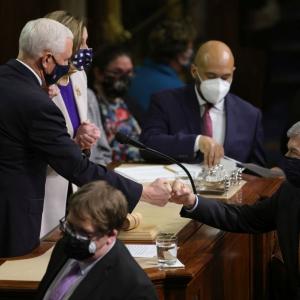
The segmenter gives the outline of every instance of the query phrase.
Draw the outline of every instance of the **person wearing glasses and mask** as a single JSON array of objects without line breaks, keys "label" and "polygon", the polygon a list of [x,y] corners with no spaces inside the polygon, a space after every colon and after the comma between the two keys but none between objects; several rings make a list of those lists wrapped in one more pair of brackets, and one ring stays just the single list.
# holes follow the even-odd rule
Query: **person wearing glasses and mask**
[{"label": "person wearing glasses and mask", "polygon": [[49,79],[53,82],[69,72],[69,61],[72,56],[73,34],[67,27],[57,21],[46,18],[40,18],[26,23],[21,32],[19,39],[19,53],[17,59],[11,59],[5,64],[0,66],[0,213],[0,257],[8,257],[24,255],[31,252],[35,248],[39,246],[47,167],[49,165],[59,174],[78,186],[97,180],[104,180],[124,193],[128,202],[128,211],[132,211],[139,200],[161,206],[165,205],[171,196],[171,186],[165,179],[158,179],[151,183],[142,185],[125,178],[101,165],[94,164],[82,153],[81,149],[68,134],[65,119],[59,108],[50,99],[45,91],[50,84]]},{"label": "person wearing glasses and mask", "polygon": [[133,63],[130,55],[124,48],[117,46],[108,46],[102,48],[96,53],[91,72],[91,77],[89,81],[91,90],[88,90],[88,101],[97,101],[99,106],[104,129],[110,146],[112,150],[112,161],[140,161],[139,150],[132,146],[120,144],[115,138],[116,131],[120,131],[134,139],[139,139],[140,130],[140,126],[136,116],[141,120],[142,118],[132,99],[126,97],[127,92],[133,73]]},{"label": "person wearing glasses and mask", "polygon": [[[70,61],[71,65],[67,75],[60,78],[57,83],[50,86],[49,93],[53,102],[56,104],[63,114],[66,122],[67,129],[69,134],[85,153],[91,154],[90,160],[103,164],[110,162],[111,150],[107,142],[105,133],[102,127],[101,122],[96,125],[90,122],[92,118],[88,114],[87,89],[87,80],[85,72],[90,66],[92,62],[93,50],[87,46],[88,33],[84,22],[65,11],[54,11],[44,17],[60,22],[71,30],[74,36],[73,43],[73,53]],[[58,221],[65,213],[69,186],[68,181],[58,174],[50,167],[48,167],[45,191],[45,198],[40,237],[42,237],[58,225]],[[93,147],[96,143],[102,145],[101,151],[95,160]],[[72,189],[77,189],[73,185]]]},{"label": "person wearing glasses and mask", "polygon": [[57,242],[54,249],[45,275],[40,283],[36,299],[41,300],[81,299],[124,300],[132,300],[137,299],[153,300],[158,299],[154,286],[145,273],[130,254],[122,242],[117,239],[118,232],[126,218],[127,212],[127,202],[123,194],[103,181],[95,181],[80,188],[70,199],[69,213],[66,220],[61,220],[62,239]]},{"label": "person wearing glasses and mask", "polygon": [[[261,121],[262,117],[260,110],[230,92],[235,67],[233,54],[228,46],[220,41],[207,41],[198,50],[194,62],[191,66],[191,73],[196,83],[181,88],[166,90],[153,95],[147,117],[142,126],[141,142],[150,147],[169,155],[182,162],[198,162],[203,160],[206,165],[211,166],[217,164],[224,155],[242,162],[251,162],[261,165],[265,165],[265,156],[263,148],[263,130]],[[152,159],[149,157],[145,152],[145,159]]]}]

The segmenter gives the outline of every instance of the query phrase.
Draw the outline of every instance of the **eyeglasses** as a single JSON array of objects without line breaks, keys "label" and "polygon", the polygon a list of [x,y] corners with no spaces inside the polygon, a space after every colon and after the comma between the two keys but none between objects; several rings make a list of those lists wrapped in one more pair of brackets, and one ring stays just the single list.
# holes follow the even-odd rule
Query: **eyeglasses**
[{"label": "eyeglasses", "polygon": [[80,240],[91,240],[102,237],[103,235],[104,234],[100,232],[96,232],[90,233],[83,231],[85,230],[80,230],[80,232],[74,229],[74,228],[63,216],[63,218],[59,220],[60,226],[59,225],[60,230],[64,233],[66,233]]}]

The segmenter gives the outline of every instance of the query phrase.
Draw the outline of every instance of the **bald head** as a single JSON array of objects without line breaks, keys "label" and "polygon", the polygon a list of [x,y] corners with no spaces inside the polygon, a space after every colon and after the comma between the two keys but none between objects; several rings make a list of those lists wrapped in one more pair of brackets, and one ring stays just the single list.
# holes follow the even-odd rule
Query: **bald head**
[{"label": "bald head", "polygon": [[220,41],[208,41],[201,46],[198,50],[195,59],[194,64],[191,69],[192,74],[195,79],[197,70],[202,80],[217,78],[221,78],[225,80],[231,81],[235,67],[234,66],[234,58],[232,53],[229,47],[224,43]]}]

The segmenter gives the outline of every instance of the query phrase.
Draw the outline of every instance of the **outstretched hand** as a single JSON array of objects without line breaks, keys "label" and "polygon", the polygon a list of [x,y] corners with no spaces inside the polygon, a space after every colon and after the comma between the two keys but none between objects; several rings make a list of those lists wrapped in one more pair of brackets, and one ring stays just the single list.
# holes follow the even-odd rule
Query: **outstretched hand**
[{"label": "outstretched hand", "polygon": [[191,188],[180,180],[175,180],[172,185],[172,195],[169,201],[174,203],[183,205],[186,207],[193,207],[195,203],[196,197],[196,195],[192,192]]},{"label": "outstretched hand", "polygon": [[159,178],[152,182],[153,183],[143,185],[143,189],[142,196],[141,200],[157,206],[165,206],[168,202],[171,197],[172,188],[171,185],[167,179],[163,179]]}]

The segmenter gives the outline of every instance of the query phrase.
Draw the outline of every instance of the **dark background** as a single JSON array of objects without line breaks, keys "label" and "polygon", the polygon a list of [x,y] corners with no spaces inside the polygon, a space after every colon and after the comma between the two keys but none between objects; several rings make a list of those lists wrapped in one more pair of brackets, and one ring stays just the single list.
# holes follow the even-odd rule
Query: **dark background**
[{"label": "dark background", "polygon": [[[158,23],[167,18],[190,18],[196,28],[197,36],[195,48],[202,42],[211,39],[222,40],[230,46],[235,56],[236,62],[236,69],[232,87],[232,91],[241,97],[262,109],[264,118],[264,127],[266,140],[265,144],[270,166],[276,164],[282,152],[281,141],[287,128],[294,122],[300,120],[300,1],[296,0],[149,0],[120,0],[121,6],[121,17],[124,29],[131,33],[131,37],[125,41],[133,53],[136,63],[141,62],[147,51],[147,37],[151,29]],[[18,1],[14,0],[7,1],[1,0],[0,9],[0,37],[2,48],[0,52],[0,63],[4,63],[10,58],[17,57],[18,47],[18,37],[23,26],[29,20],[41,17],[54,10],[65,9],[78,16],[82,16],[86,18],[89,33],[89,46],[96,49],[107,42],[103,31],[109,10],[108,4],[118,0],[53,0],[49,1],[35,0]]]}]

